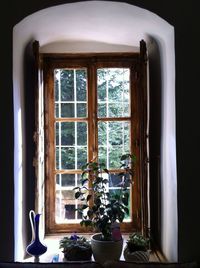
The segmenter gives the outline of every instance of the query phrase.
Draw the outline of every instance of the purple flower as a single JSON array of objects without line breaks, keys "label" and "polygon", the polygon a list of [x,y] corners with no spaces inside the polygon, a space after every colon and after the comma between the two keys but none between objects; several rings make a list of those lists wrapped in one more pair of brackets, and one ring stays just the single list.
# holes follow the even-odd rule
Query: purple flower
[{"label": "purple flower", "polygon": [[70,240],[78,240],[79,239],[79,235],[78,237],[74,232],[74,234],[70,236]]}]

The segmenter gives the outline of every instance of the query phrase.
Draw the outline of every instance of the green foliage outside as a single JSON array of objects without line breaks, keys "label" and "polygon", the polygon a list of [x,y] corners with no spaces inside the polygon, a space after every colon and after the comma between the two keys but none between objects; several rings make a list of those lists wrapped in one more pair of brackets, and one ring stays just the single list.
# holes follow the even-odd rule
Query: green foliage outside
[{"label": "green foliage outside", "polygon": [[[55,117],[63,118],[67,117],[72,118],[86,118],[88,113],[86,104],[87,100],[87,69],[56,69],[54,72],[55,80],[54,84],[55,100]],[[98,117],[120,117],[129,116],[130,112],[129,69],[117,68],[103,68],[97,70],[97,95],[98,109],[97,111]],[[88,141],[87,122],[56,122],[55,127],[56,161],[56,169],[60,170],[75,169],[80,169],[87,160],[87,145]],[[98,163],[104,163],[108,169],[114,169],[119,168],[119,159],[122,154],[127,154],[130,150],[130,125],[129,121],[119,121],[102,122],[98,122]],[[110,195],[118,192],[118,189],[110,191]],[[125,213],[125,218],[129,215]]]},{"label": "green foliage outside", "polygon": [[[98,110],[98,117],[110,117],[129,116],[129,69],[117,68],[103,68],[97,70]],[[57,117],[86,117],[87,115],[86,103],[87,99],[87,74],[86,69],[55,69],[55,104],[56,110],[55,112]],[[61,154],[57,149],[56,156],[56,169],[71,169],[79,168],[80,170],[82,164],[87,161],[87,124],[83,122],[57,122],[55,127],[56,139],[56,145],[60,145]],[[106,163],[108,168],[116,168],[118,165],[118,159],[121,154],[126,153],[130,150],[129,138],[130,126],[128,122],[99,122],[98,127],[99,161]],[[79,162],[75,164],[75,145],[78,145],[78,156]],[[59,165],[59,159],[60,161],[61,165]]]}]

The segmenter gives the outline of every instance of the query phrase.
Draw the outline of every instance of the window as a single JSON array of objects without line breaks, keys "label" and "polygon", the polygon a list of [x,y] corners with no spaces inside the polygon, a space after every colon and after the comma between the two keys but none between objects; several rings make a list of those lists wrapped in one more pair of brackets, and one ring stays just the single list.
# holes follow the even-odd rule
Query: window
[{"label": "window", "polygon": [[[108,187],[111,192],[118,191],[118,184],[117,175],[120,171],[120,155],[130,152],[135,154],[137,159],[134,179],[134,184],[128,185],[130,196],[129,204],[130,212],[121,226],[122,231],[131,231],[143,228],[145,221],[145,206],[146,200],[144,196],[146,171],[143,164],[146,156],[145,142],[146,138],[145,132],[146,88],[145,64],[141,64],[141,51],[140,53],[82,54],[40,54],[39,67],[40,72],[42,65],[43,76],[38,76],[40,86],[36,100],[36,106],[38,122],[36,122],[37,134],[36,140],[37,148],[36,156],[39,160],[36,166],[36,174],[40,182],[37,186],[36,199],[45,189],[45,198],[35,205],[41,206],[45,214],[45,233],[69,232],[76,231],[80,232],[84,231],[80,224],[80,216],[77,210],[81,201],[75,199],[73,188],[80,184],[81,166],[87,161],[94,159],[105,163],[110,172]],[[41,160],[43,153],[44,161]],[[41,181],[40,177],[45,177]]]},{"label": "window", "polygon": [[137,146],[137,142],[140,138],[140,131],[138,127],[139,117],[139,105],[137,76],[138,53],[134,54],[114,55],[94,55],[74,56],[44,55],[45,107],[46,181],[46,211],[47,229],[50,233],[74,230],[82,231],[79,224],[80,216],[76,209],[82,204],[74,196],[74,192],[73,188],[80,185],[81,167],[87,161],[95,159],[106,164],[111,173],[108,185],[110,192],[118,191],[118,186],[117,173],[119,173],[120,157],[123,153],[134,152],[138,158],[134,185],[128,185],[130,192],[130,213],[122,227],[125,230],[130,230],[138,227],[139,222],[138,217],[138,212],[141,206],[138,193],[139,183],[139,164],[140,158]]}]

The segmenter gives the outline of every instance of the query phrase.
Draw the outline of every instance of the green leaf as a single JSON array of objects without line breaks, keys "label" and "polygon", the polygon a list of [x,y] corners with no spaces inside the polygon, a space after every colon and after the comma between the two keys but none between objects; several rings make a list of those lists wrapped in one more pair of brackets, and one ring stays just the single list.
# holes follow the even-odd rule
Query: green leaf
[{"label": "green leaf", "polygon": [[74,187],[73,190],[75,190],[79,189],[80,191],[80,187]]},{"label": "green leaf", "polygon": [[90,218],[93,214],[93,211],[91,209],[87,211],[88,218],[89,216]]},{"label": "green leaf", "polygon": [[95,212],[99,209],[98,208],[95,204],[92,208],[93,212]]},{"label": "green leaf", "polygon": [[122,155],[120,160],[122,161],[127,159],[130,155],[131,154],[125,154],[123,155]]},{"label": "green leaf", "polygon": [[128,206],[128,200],[125,196],[123,199],[122,197],[122,201],[125,206]]},{"label": "green leaf", "polygon": [[103,179],[102,182],[102,183],[107,184],[108,182],[108,180],[107,179]]},{"label": "green leaf", "polygon": [[75,198],[78,199],[82,194],[82,193],[78,191],[78,192],[75,193]]},{"label": "green leaf", "polygon": [[87,179],[83,179],[81,182],[82,186],[89,180]]},{"label": "green leaf", "polygon": [[125,215],[122,211],[118,216],[119,221],[122,222],[123,222]]},{"label": "green leaf", "polygon": [[109,173],[109,172],[107,168],[104,168],[103,171],[107,173],[108,175]]},{"label": "green leaf", "polygon": [[81,209],[83,210],[89,207],[87,206],[89,205],[84,204]]},{"label": "green leaf", "polygon": [[100,198],[96,198],[94,201],[94,202],[96,206],[100,206],[101,204],[101,199]]},{"label": "green leaf", "polygon": [[105,214],[104,213],[104,210],[106,210],[102,207],[101,206],[99,210],[101,215]]},{"label": "green leaf", "polygon": [[127,215],[129,215],[129,209],[126,207],[124,207],[124,210]]},{"label": "green leaf", "polygon": [[85,219],[84,224],[86,227],[92,225],[92,221],[90,220],[86,220]]},{"label": "green leaf", "polygon": [[135,155],[131,155],[131,158],[133,162],[136,162],[136,156]]},{"label": "green leaf", "polygon": [[[81,169],[84,171],[86,169],[87,169],[88,163],[83,165],[82,165]],[[84,173],[86,172],[82,172]]]}]

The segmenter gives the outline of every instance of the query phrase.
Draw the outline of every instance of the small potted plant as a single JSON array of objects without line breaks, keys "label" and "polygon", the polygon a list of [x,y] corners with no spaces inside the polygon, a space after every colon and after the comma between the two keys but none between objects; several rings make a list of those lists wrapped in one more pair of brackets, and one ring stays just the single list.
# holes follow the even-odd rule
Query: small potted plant
[{"label": "small potted plant", "polygon": [[150,254],[148,248],[149,250],[149,239],[142,235],[142,233],[138,232],[134,232],[129,235],[129,239],[127,241],[127,245],[125,246],[124,253],[124,257],[126,261],[136,261],[145,262],[149,261]]},{"label": "small potted plant", "polygon": [[118,175],[121,179],[119,185],[119,193],[110,193],[108,188],[109,178],[109,172],[105,165],[105,164],[92,161],[85,164],[82,169],[82,187],[75,187],[75,198],[79,199],[85,202],[78,210],[82,215],[81,226],[90,227],[96,232],[91,238],[91,244],[94,257],[95,260],[102,263],[108,260],[117,260],[120,258],[123,246],[123,240],[120,231],[120,223],[122,223],[126,214],[129,214],[128,203],[129,205],[129,193],[127,187],[131,182],[131,176],[133,175],[134,171],[135,156],[130,154],[126,154],[121,157],[120,173],[119,171]]},{"label": "small potted plant", "polygon": [[68,261],[80,261],[91,260],[92,252],[90,241],[85,238],[86,237],[75,235],[77,234],[74,234],[69,237],[63,237],[59,242],[59,248],[61,248],[63,253],[64,253],[64,258]]}]

